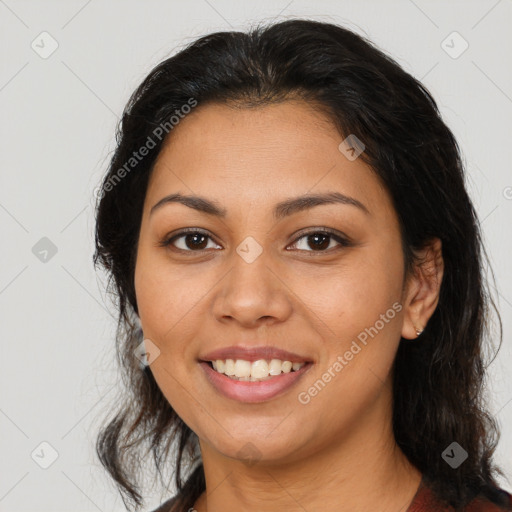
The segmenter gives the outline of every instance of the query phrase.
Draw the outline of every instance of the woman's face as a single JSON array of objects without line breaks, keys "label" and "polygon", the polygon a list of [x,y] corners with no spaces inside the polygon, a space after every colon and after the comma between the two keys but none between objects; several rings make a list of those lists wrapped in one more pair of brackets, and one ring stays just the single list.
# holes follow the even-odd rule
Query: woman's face
[{"label": "woman's face", "polygon": [[[200,438],[202,448],[233,458],[251,457],[271,463],[296,460],[337,444],[359,428],[380,430],[391,413],[391,368],[401,335],[413,338],[402,291],[404,264],[397,216],[389,196],[373,173],[361,159],[339,149],[342,138],[328,120],[303,102],[290,101],[276,105],[238,110],[215,104],[201,105],[175,127],[159,155],[148,185],[139,239],[135,277],[136,295],[144,337],[161,350],[150,366],[158,385],[176,412]],[[210,360],[220,360],[216,370],[264,379],[255,381],[238,380],[213,369]],[[296,199],[329,194],[340,201]],[[168,195],[198,198],[160,202]],[[184,228],[201,233],[180,234]]]}]

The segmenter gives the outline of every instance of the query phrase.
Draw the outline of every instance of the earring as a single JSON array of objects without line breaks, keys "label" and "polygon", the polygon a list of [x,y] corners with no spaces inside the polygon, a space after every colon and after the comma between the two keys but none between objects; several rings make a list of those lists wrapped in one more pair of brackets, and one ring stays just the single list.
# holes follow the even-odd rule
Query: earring
[{"label": "earring", "polygon": [[415,327],[417,337],[418,336],[420,336],[424,329],[419,329]]}]

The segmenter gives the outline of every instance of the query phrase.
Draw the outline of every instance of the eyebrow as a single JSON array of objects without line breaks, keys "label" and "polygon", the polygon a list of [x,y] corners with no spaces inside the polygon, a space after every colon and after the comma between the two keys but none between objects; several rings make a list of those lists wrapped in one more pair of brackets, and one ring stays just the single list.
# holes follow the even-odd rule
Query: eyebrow
[{"label": "eyebrow", "polygon": [[[273,213],[275,219],[279,220],[291,215],[314,207],[320,205],[332,204],[336,203],[340,204],[353,206],[359,209],[368,215],[371,215],[369,211],[365,205],[356,199],[338,192],[310,194],[287,199],[275,205]],[[150,210],[150,215],[165,205],[171,203],[180,203],[188,207],[204,213],[210,215],[222,218],[226,218],[227,210],[221,207],[215,202],[204,197],[193,195],[183,195],[179,193],[175,193],[166,196],[159,200]]]}]

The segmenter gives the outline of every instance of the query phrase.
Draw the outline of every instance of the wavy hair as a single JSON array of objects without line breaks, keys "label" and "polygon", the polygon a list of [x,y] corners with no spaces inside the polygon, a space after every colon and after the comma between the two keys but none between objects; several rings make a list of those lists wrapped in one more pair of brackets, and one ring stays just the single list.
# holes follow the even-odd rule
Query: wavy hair
[{"label": "wavy hair", "polygon": [[[98,433],[96,444],[98,458],[114,480],[127,507],[137,511],[143,502],[139,483],[141,462],[150,450],[151,459],[165,486],[161,471],[174,457],[175,483],[179,492],[175,510],[191,507],[206,486],[197,438],[166,401],[148,366],[143,368],[132,353],[142,340],[134,284],[137,245],[148,179],[165,138],[174,136],[168,120],[193,99],[199,106],[213,102],[249,109],[298,98],[320,108],[336,126],[343,138],[354,133],[366,146],[362,157],[389,192],[398,216],[405,259],[404,276],[418,264],[413,253],[433,237],[441,238],[444,270],[438,305],[418,342],[401,339],[393,368],[393,428],[396,442],[412,464],[417,467],[439,499],[459,510],[478,494],[500,503],[496,474],[504,474],[491,460],[500,435],[497,422],[486,409],[483,392],[486,374],[485,350],[496,335],[491,328],[490,312],[496,312],[501,347],[502,322],[486,281],[484,259],[488,262],[477,216],[465,186],[465,173],[456,139],[441,118],[436,102],[425,87],[367,39],[336,24],[298,19],[254,27],[246,32],[217,32],[201,37],[155,67],[130,97],[116,131],[117,143],[96,206],[94,266],[102,265],[109,277],[108,288],[115,295],[118,312],[116,351],[126,391]],[[468,459],[454,470],[442,459],[442,453],[454,440],[468,452]],[[147,144],[150,136],[155,146],[114,184],[113,179],[139,148]],[[154,137],[166,125],[166,137]]]}]

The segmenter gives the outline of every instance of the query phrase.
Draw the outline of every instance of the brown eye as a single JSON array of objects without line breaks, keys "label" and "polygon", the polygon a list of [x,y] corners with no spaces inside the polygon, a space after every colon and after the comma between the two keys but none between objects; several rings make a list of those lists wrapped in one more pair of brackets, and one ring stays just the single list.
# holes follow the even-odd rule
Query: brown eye
[{"label": "brown eye", "polygon": [[208,246],[209,241],[213,241],[207,233],[197,230],[186,230],[176,234],[171,237],[164,240],[159,244],[162,246],[172,246],[179,250],[189,252],[196,252],[212,248]]},{"label": "brown eye", "polygon": [[302,250],[309,252],[326,252],[338,246],[348,246],[351,244],[345,238],[336,233],[330,231],[320,230],[315,231],[311,231],[300,236],[292,245],[295,249]]}]

